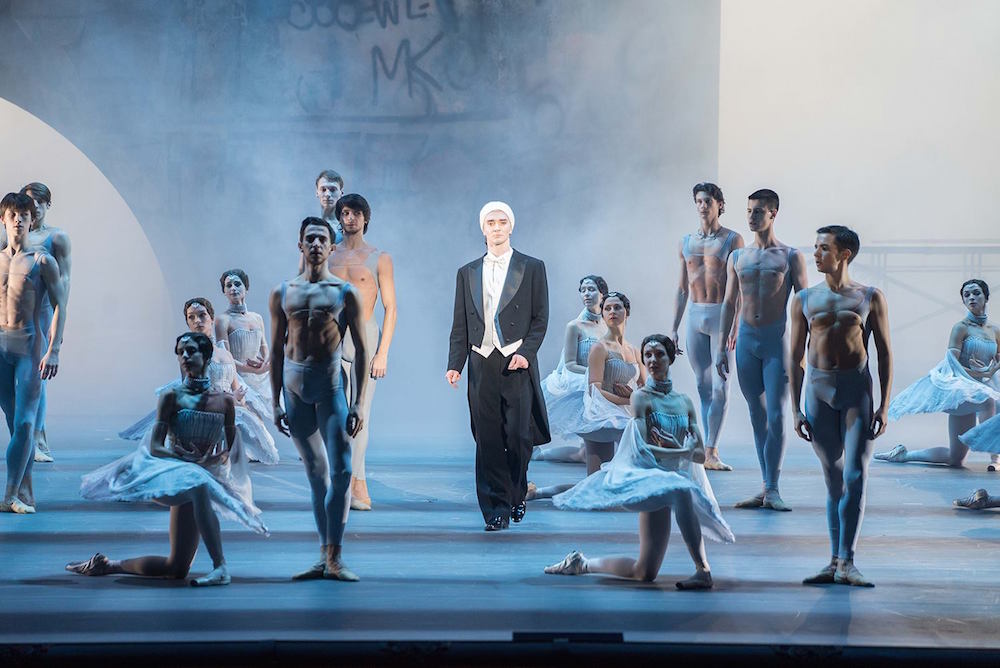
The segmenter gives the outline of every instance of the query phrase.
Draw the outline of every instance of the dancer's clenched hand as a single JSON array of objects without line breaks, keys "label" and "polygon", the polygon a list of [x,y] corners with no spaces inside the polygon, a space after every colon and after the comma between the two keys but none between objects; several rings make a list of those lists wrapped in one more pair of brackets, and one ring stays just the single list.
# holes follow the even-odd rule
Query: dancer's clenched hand
[{"label": "dancer's clenched hand", "polygon": [[871,426],[871,438],[874,439],[883,434],[886,428],[887,420],[887,409],[882,406],[873,416]]},{"label": "dancer's clenched hand", "polygon": [[360,416],[360,408],[356,405],[349,410],[346,422],[346,428],[349,436],[353,438],[357,436],[363,428],[364,424],[362,419]]},{"label": "dancer's clenched hand", "polygon": [[529,368],[529,364],[527,359],[523,356],[518,354],[514,354],[508,366],[508,370],[512,370],[525,369]]},{"label": "dancer's clenched hand", "polygon": [[795,430],[798,436],[808,442],[812,442],[813,438],[813,428],[803,413],[797,410],[795,418]]},{"label": "dancer's clenched hand", "polygon": [[55,377],[57,373],[59,364],[57,352],[51,351],[46,354],[39,363],[38,369],[40,373],[40,377],[44,380],[50,379]]},{"label": "dancer's clenched hand", "polygon": [[279,432],[286,436],[290,436],[287,417],[286,413],[280,405],[273,405],[274,423]]},{"label": "dancer's clenched hand", "polygon": [[449,384],[453,387],[457,388],[461,376],[460,372],[453,370],[448,370],[446,373],[446,379]]},{"label": "dancer's clenched hand", "polygon": [[728,356],[724,350],[717,355],[715,366],[718,373],[723,380],[727,380],[730,369],[729,368]]}]

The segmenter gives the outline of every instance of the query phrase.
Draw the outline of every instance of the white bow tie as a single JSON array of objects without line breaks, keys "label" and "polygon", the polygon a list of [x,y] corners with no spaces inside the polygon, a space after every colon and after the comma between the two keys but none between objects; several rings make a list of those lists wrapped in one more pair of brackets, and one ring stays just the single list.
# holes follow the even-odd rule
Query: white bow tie
[{"label": "white bow tie", "polygon": [[497,257],[487,254],[484,258],[484,263],[488,265],[495,265],[501,268],[506,266],[509,259],[503,256]]}]

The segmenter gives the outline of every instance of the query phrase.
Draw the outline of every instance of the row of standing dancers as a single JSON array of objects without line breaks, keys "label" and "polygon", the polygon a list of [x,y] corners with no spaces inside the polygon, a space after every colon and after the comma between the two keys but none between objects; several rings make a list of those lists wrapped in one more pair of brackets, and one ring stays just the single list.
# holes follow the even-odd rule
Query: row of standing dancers
[{"label": "row of standing dancers", "polygon": [[[771,190],[752,193],[746,213],[756,243],[745,247],[741,235],[718,224],[725,203],[717,186],[698,183],[693,192],[702,226],[681,242],[682,274],[673,336],[649,335],[638,349],[624,340],[631,304],[623,293],[609,292],[602,278],[590,275],[580,282],[585,312],[568,326],[561,366],[542,383],[537,372],[537,351],[547,328],[548,304],[544,264],[510,247],[515,215],[505,202],[489,202],[479,214],[488,252],[459,270],[447,378],[456,387],[466,364],[476,460],[477,493],[488,531],[500,531],[525,518],[526,500],[552,495],[558,507],[573,509],[625,508],[640,512],[640,558],[588,559],[576,551],[545,572],[569,574],[600,572],[653,580],[665,553],[672,510],[698,571],[680,588],[707,588],[713,586],[701,533],[725,542],[733,540],[703,469],[728,470],[717,453],[733,347],[740,386],[749,405],[763,481],[761,493],[737,505],[788,511],[777,486],[784,446],[782,412],[790,376],[797,434],[812,442],[825,471],[832,560],[806,583],[870,584],[852,563],[861,521],[871,441],[885,430],[892,373],[885,296],[850,279],[847,268],[861,247],[856,234],[841,225],[818,230],[814,262],[826,281],[806,289],[804,256],[776,239],[773,227],[779,200]],[[175,344],[183,379],[160,388],[157,411],[122,433],[144,441],[137,451],[84,477],[83,492],[88,498],[159,502],[171,506],[171,556],[112,561],[101,554],[67,568],[88,575],[115,573],[185,577],[201,536],[215,569],[194,584],[228,583],[214,507],[259,532],[267,532],[252,501],[246,460],[277,461],[273,440],[259,422],[266,416],[295,441],[309,478],[323,558],[295,578],[357,579],[340,558],[348,507],[371,504],[351,476],[351,445],[366,431],[371,379],[383,376],[391,329],[384,277],[391,279],[391,258],[363,242],[371,211],[363,197],[336,193],[331,221],[309,217],[300,225],[301,274],[273,290],[270,301],[272,347],[266,347],[263,319],[243,306],[250,279],[241,270],[226,271],[219,281],[230,305],[218,319],[207,299],[193,298],[183,308],[189,331]],[[590,475],[581,483],[550,491],[534,488],[525,476],[532,448],[549,442],[549,416],[556,434],[582,436],[583,446],[539,447],[536,458],[585,458]],[[677,330],[690,296],[687,350],[697,377],[706,440],[702,441],[692,400],[673,390],[668,370],[679,353]],[[994,349],[964,354],[969,379],[984,387],[1000,362]],[[988,286],[973,280],[962,286],[963,302],[995,341],[997,329],[984,321]],[[870,336],[879,354],[880,403],[875,411],[866,355]],[[386,333],[380,342],[373,309],[380,293],[386,308]],[[786,305],[792,292],[791,354],[785,355]],[[991,496],[977,492],[968,505],[987,506]],[[324,206],[323,181],[334,181],[326,171],[317,181],[317,194]]]}]

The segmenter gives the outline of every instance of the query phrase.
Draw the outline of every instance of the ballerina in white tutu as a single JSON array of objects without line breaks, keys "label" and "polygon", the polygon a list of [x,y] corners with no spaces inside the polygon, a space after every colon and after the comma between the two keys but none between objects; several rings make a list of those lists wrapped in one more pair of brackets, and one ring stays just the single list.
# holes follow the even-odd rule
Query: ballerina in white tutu
[{"label": "ballerina in white tutu", "polygon": [[[583,438],[585,459],[588,475],[599,469],[602,463],[610,461],[614,454],[616,444],[632,417],[629,407],[630,396],[637,385],[645,382],[645,369],[639,362],[639,351],[625,340],[626,323],[630,314],[630,300],[621,292],[610,292],[601,299],[601,314],[608,332],[591,346],[588,358],[588,388],[583,397],[582,411],[567,415],[563,428]],[[540,488],[529,482],[526,500],[550,498],[572,487],[574,483],[566,483]]]},{"label": "ballerina in white tutu", "polygon": [[583,400],[588,384],[588,360],[591,347],[608,331],[601,317],[601,299],[608,294],[608,285],[602,277],[589,274],[580,280],[578,291],[584,307],[580,315],[566,325],[562,356],[558,365],[541,383],[551,434],[560,437],[563,442],[535,447],[532,456],[533,460],[583,463],[585,459],[585,447],[572,429],[583,409]]},{"label": "ballerina in white tutu", "polygon": [[235,422],[235,404],[232,395],[213,390],[205,373],[208,362],[217,350],[206,335],[190,331],[177,338],[175,349],[184,379],[160,393],[154,426],[137,450],[82,477],[81,493],[86,499],[109,501],[144,502],[150,501],[170,506],[170,555],[111,560],[99,552],[87,561],[68,564],[66,570],[83,575],[129,574],[180,579],[186,578],[196,553],[200,536],[213,561],[213,570],[204,576],[191,580],[192,586],[229,585],[230,579],[223,552],[217,511],[240,522],[254,532],[267,535],[267,530],[259,518],[260,512],[253,503],[245,459],[240,447]]},{"label": "ballerina in white tutu", "polygon": [[[216,349],[207,369],[207,376],[210,380],[213,390],[232,394],[236,404],[236,427],[240,434],[243,447],[250,461],[272,464],[279,462],[279,455],[273,438],[265,426],[264,417],[270,414],[270,409],[262,397],[240,380],[232,354],[223,347],[215,345]],[[195,297],[186,302],[183,310],[187,326],[192,331],[204,334],[215,343],[214,309],[210,301],[203,297]],[[128,440],[140,440],[152,429],[157,413],[153,411],[120,432],[119,437]],[[155,390],[159,395],[180,382],[175,381]]]},{"label": "ballerina in white tutu", "polygon": [[874,459],[894,463],[914,462],[943,464],[961,468],[970,449],[994,453],[987,470],[997,471],[1000,449],[1000,421],[990,419],[995,413],[995,401],[1000,399],[999,353],[1000,328],[987,321],[986,307],[989,297],[989,286],[981,279],[970,279],[961,284],[960,295],[969,313],[953,326],[944,359],[926,375],[897,395],[890,404],[888,417],[894,421],[907,414],[944,412],[948,414],[949,445],[910,451],[901,443],[889,451],[875,454]]},{"label": "ballerina in white tutu", "polygon": [[248,311],[245,302],[251,279],[242,269],[235,268],[225,271],[220,278],[220,287],[228,302],[226,311],[217,315],[214,325],[216,341],[225,346],[234,359],[236,371],[242,381],[261,397],[262,420],[266,423],[274,421],[270,405],[272,400],[269,377],[270,359],[263,318],[259,313]]},{"label": "ballerina in white tutu", "polygon": [[630,421],[621,438],[618,450],[613,459],[570,490],[554,497],[556,507],[571,510],[601,510],[621,508],[639,513],[639,559],[624,556],[588,558],[578,551],[571,552],[563,561],[545,568],[545,573],[571,575],[602,573],[649,582],[656,578],[669,541],[672,510],[697,571],[691,578],[675,583],[679,589],[709,589],[713,583],[702,534],[723,542],[734,542],[734,537],[720,510],[704,471],[705,451],[697,423],[697,412],[690,398],[673,390],[668,371],[677,354],[673,341],[662,334],[646,336],[641,345],[643,363],[649,375],[644,385],[631,394],[631,408],[636,417]]}]

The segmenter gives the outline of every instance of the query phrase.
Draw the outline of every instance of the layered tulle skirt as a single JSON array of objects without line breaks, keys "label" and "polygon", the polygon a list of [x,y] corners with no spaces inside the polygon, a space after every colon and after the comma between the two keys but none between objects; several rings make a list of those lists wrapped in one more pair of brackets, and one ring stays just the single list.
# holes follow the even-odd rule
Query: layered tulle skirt
[{"label": "layered tulle skirt", "polygon": [[[632,417],[628,406],[620,406],[611,402],[604,396],[596,385],[589,384],[583,392],[582,399],[582,410],[572,411],[568,410],[560,416],[563,420],[562,427],[567,435],[576,435],[595,442],[612,442],[617,440]],[[550,413],[550,425],[552,420]]]},{"label": "layered tulle skirt", "polygon": [[541,385],[549,421],[550,431],[553,436],[557,435],[566,438],[575,438],[584,408],[584,398],[588,385],[588,375],[575,373],[566,369],[564,362],[560,361],[558,367],[541,381]]},{"label": "layered tulle skirt", "polygon": [[262,534],[269,533],[260,518],[261,511],[254,505],[245,452],[238,436],[226,462],[208,467],[175,458],[153,456],[149,449],[149,433],[141,444],[132,452],[82,477],[81,494],[86,499],[103,501],[148,502],[167,497],[172,497],[203,486],[207,490],[213,506],[222,516],[238,521],[252,531]]},{"label": "layered tulle skirt", "polygon": [[960,441],[972,450],[994,454],[1000,454],[1000,420],[998,416],[994,416],[962,434],[958,437]]},{"label": "layered tulle skirt", "polygon": [[734,542],[734,536],[720,509],[702,465],[691,462],[689,449],[679,450],[676,456],[658,461],[641,437],[637,420],[630,419],[624,429],[615,456],[598,470],[570,489],[552,498],[556,508],[568,510],[607,510],[623,508],[634,512],[659,510],[676,504],[680,498],[689,497],[706,537],[721,542]]},{"label": "layered tulle skirt", "polygon": [[986,382],[972,378],[962,366],[952,352],[948,351],[943,360],[927,374],[902,391],[891,401],[888,414],[890,420],[897,420],[904,415],[923,413],[936,413],[940,412],[957,415],[970,414],[982,409],[986,402],[1000,400],[1000,392],[997,374]]}]

